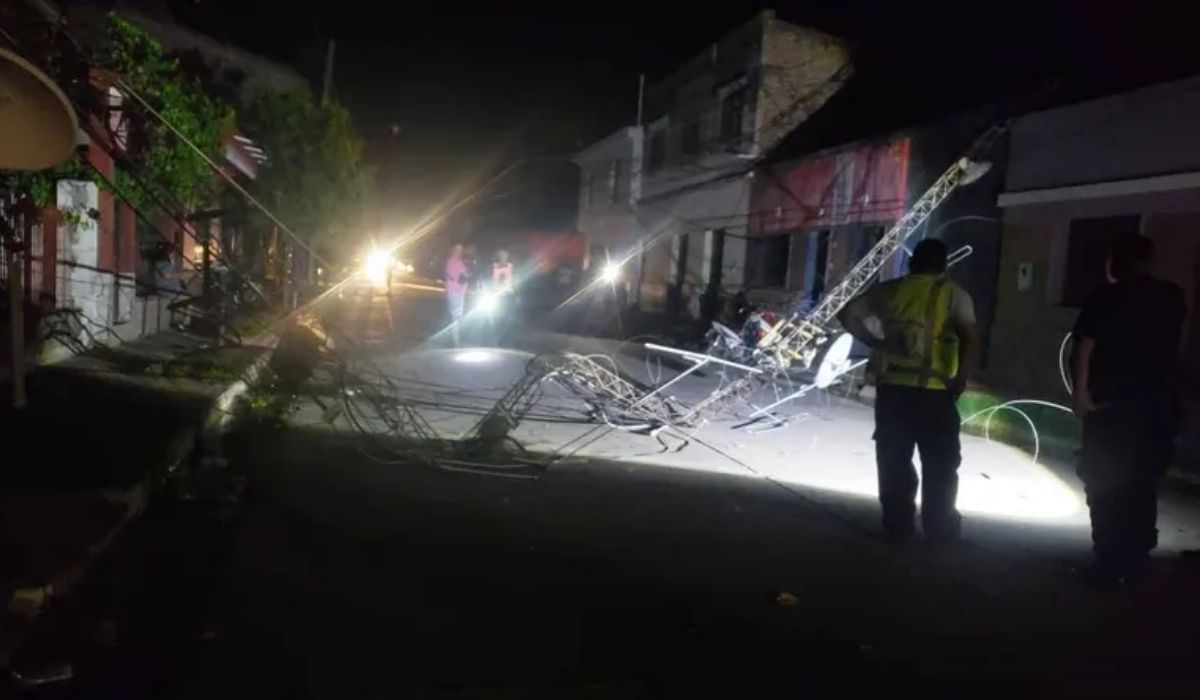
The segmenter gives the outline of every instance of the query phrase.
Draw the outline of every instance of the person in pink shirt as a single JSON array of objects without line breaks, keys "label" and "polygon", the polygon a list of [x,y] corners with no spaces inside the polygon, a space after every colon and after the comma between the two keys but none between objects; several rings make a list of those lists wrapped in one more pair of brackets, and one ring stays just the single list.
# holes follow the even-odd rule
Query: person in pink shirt
[{"label": "person in pink shirt", "polygon": [[448,307],[451,318],[451,333],[456,346],[460,344],[460,322],[465,314],[468,283],[468,269],[463,256],[463,245],[455,244],[446,262],[444,274],[444,281]]}]

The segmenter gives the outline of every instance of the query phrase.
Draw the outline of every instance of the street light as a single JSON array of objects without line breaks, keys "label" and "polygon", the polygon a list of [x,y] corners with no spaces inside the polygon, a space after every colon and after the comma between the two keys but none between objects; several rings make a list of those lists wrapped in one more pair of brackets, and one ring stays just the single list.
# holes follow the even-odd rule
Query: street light
[{"label": "street light", "polygon": [[605,264],[600,273],[600,280],[607,283],[612,284],[616,283],[620,278],[620,267],[619,263],[609,261]]},{"label": "street light", "polygon": [[388,274],[392,265],[391,254],[388,250],[372,249],[367,255],[363,265],[363,274],[373,284],[381,286],[386,284],[388,279]]}]

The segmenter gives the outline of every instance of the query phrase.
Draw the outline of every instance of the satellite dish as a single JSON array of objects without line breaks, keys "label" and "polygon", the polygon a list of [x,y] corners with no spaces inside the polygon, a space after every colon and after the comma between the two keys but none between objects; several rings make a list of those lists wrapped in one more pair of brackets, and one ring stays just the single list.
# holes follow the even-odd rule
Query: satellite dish
[{"label": "satellite dish", "polygon": [[843,333],[834,340],[829,346],[818,366],[814,381],[816,387],[822,389],[828,388],[836,379],[850,369],[853,364],[850,359],[850,354],[853,348],[854,338],[848,333]]},{"label": "satellite dish", "polygon": [[17,170],[39,170],[53,167],[68,159],[75,145],[77,126],[76,116],[67,98],[51,79],[31,64],[7,50],[0,49],[0,169]]},{"label": "satellite dish", "polygon": [[712,321],[711,324],[714,330],[727,341],[735,345],[741,345],[742,341],[741,337],[735,332],[727,326],[717,321]]}]

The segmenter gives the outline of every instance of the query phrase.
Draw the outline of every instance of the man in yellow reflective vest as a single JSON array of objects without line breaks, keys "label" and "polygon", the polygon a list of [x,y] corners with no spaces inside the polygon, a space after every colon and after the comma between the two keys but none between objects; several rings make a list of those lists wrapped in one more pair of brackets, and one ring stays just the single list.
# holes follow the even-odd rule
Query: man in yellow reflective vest
[{"label": "man in yellow reflective vest", "polygon": [[[877,387],[875,410],[875,436],[879,491],[884,527],[892,540],[905,541],[913,535],[918,483],[921,488],[921,521],[926,538],[937,543],[959,538],[961,519],[955,507],[958,483],[957,470],[961,462],[960,419],[956,403],[977,363],[979,343],[973,301],[967,292],[946,278],[947,248],[940,240],[925,239],[914,248],[907,277],[878,283],[846,305],[839,318],[846,330],[873,350],[869,369]],[[912,460],[914,448],[919,451],[922,466],[920,482]],[[867,326],[870,319],[877,319],[880,333],[874,332]]]}]

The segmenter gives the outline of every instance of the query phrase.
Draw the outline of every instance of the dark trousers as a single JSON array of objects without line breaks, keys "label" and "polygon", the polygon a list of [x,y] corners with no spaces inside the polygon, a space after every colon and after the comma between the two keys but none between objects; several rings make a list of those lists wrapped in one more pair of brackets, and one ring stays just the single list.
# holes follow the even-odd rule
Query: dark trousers
[{"label": "dark trousers", "polygon": [[[955,398],[950,391],[882,384],[878,386],[875,408],[876,429],[875,436],[880,501],[883,513],[883,525],[890,535],[901,537],[913,534],[916,509],[915,498],[920,484],[922,505],[921,511],[922,523],[926,536],[935,539],[952,539],[959,535],[961,518],[955,507],[958,483],[957,470],[961,463],[960,420]],[[920,481],[912,460],[915,447],[921,457],[921,477]]]},{"label": "dark trousers", "polygon": [[1177,415],[1170,400],[1150,400],[1111,403],[1093,412],[1084,420],[1082,457],[1078,472],[1084,484],[1092,527],[1093,548],[1098,566],[1113,574],[1122,575],[1136,573],[1157,543],[1156,523],[1158,486],[1169,464]]}]

